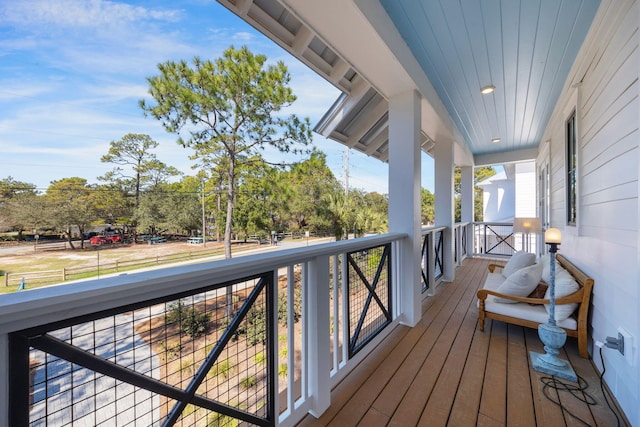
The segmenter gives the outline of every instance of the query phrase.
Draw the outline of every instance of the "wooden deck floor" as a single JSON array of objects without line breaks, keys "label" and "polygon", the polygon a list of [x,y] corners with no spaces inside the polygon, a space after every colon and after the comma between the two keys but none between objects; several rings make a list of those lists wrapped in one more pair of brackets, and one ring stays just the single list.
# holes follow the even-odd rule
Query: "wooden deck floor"
[{"label": "wooden deck floor", "polygon": [[[318,419],[308,415],[299,426],[456,426],[570,426],[585,425],[570,414],[575,415],[591,426],[616,426],[616,419],[604,400],[597,373],[590,360],[579,358],[576,339],[568,338],[562,358],[569,359],[576,372],[588,385],[585,390],[596,402],[591,405],[581,402],[585,397],[582,392],[575,393],[579,398],[566,391],[546,390],[547,394],[563,405],[564,409],[547,399],[542,379],[549,376],[534,371],[530,366],[528,351],[544,352],[536,331],[488,320],[482,333],[477,326],[476,290],[484,281],[489,261],[484,259],[467,259],[456,271],[456,281],[438,287],[436,296],[425,299],[423,306],[423,318],[415,328],[398,326],[384,342],[369,355],[353,373],[332,391],[332,406]],[[620,425],[626,425],[621,416]]]}]

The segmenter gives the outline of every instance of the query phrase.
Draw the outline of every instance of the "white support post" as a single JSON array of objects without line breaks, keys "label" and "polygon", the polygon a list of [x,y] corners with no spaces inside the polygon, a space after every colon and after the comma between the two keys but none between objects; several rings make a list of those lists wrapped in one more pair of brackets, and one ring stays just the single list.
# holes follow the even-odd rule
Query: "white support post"
[{"label": "white support post", "polygon": [[444,251],[443,258],[443,281],[448,282],[454,281],[455,276],[454,249],[454,233],[453,229],[454,223],[454,150],[452,141],[437,141],[433,150],[434,155],[435,177],[435,225],[447,227],[443,234],[444,239],[443,244]]},{"label": "white support post", "polygon": [[466,253],[470,255],[473,254],[473,227],[475,203],[474,196],[474,166],[465,166],[461,168],[461,221],[464,223],[469,223],[466,229]]},{"label": "white support post", "polygon": [[305,299],[305,316],[308,345],[308,391],[312,401],[310,414],[317,418],[321,416],[330,406],[330,372],[331,368],[330,337],[330,312],[329,289],[329,256],[320,256],[308,262],[308,283]]},{"label": "white support post", "polygon": [[410,236],[399,244],[399,263],[392,268],[397,269],[400,282],[398,284],[401,311],[400,322],[414,327],[421,318],[421,257],[420,250],[421,228],[420,222],[421,172],[421,102],[419,94],[415,91],[409,91],[389,98],[389,231],[406,233]]}]

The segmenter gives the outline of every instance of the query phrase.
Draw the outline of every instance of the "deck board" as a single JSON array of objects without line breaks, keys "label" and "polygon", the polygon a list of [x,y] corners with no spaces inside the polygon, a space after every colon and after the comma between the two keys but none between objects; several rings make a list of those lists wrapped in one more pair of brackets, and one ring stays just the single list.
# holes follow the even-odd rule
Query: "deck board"
[{"label": "deck board", "polygon": [[345,379],[332,391],[330,408],[318,419],[308,415],[299,426],[360,426],[367,427],[390,426],[569,426],[585,425],[569,414],[567,410],[594,427],[616,425],[616,419],[604,401],[598,375],[590,360],[579,358],[576,339],[569,338],[561,357],[569,360],[576,371],[588,384],[587,393],[595,398],[597,405],[587,405],[564,391],[547,390],[566,407],[565,411],[545,397],[541,378],[549,376],[535,371],[530,366],[529,351],[544,352],[536,331],[487,319],[484,333],[478,329],[475,293],[486,277],[488,259],[467,259],[456,271],[456,281],[439,286],[434,297],[427,297],[422,304],[423,317],[416,327],[396,326],[386,339]]}]

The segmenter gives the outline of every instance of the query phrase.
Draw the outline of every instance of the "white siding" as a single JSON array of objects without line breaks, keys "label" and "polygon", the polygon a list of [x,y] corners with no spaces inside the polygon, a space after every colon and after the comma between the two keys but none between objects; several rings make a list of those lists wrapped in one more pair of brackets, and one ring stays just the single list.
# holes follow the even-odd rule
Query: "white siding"
[{"label": "white siding", "polygon": [[535,162],[522,162],[515,164],[515,217],[536,217],[536,179]]},{"label": "white siding", "polygon": [[[640,336],[640,273],[639,197],[640,157],[638,124],[640,120],[638,76],[640,68],[638,45],[638,3],[630,0],[604,0],[573,68],[568,82],[546,130],[543,141],[550,140],[551,190],[551,226],[563,229],[563,242],[559,250],[595,279],[590,333],[594,340],[604,341],[607,336],[617,336],[617,327],[625,327],[633,337],[634,364],[630,367],[615,350],[604,349],[606,380],[633,425],[640,425],[640,377],[638,351]],[[565,121],[573,109],[577,110],[579,172],[578,179],[578,220],[576,227],[566,226],[565,149]],[[601,366],[597,347],[592,355],[597,365]]]}]

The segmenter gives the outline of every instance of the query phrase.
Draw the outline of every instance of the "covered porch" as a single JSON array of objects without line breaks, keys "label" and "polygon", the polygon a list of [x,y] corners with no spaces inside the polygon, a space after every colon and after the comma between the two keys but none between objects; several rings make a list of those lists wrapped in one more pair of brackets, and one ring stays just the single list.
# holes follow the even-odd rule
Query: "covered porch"
[{"label": "covered porch", "polygon": [[414,327],[397,325],[384,342],[378,345],[356,369],[331,392],[331,407],[317,419],[309,414],[299,426],[413,426],[474,426],[478,425],[535,426],[566,426],[581,425],[604,426],[628,425],[607,390],[607,398],[615,410],[610,408],[604,398],[598,373],[590,360],[579,358],[576,339],[569,338],[561,357],[569,360],[580,379],[580,389],[576,383],[566,383],[570,389],[565,389],[559,378],[555,384],[552,378],[533,370],[528,357],[528,351],[544,352],[537,331],[496,321],[487,324],[483,333],[477,326],[476,290],[484,281],[490,260],[486,258],[465,259],[457,270],[455,281],[440,285],[435,296],[422,300],[422,320]]}]

